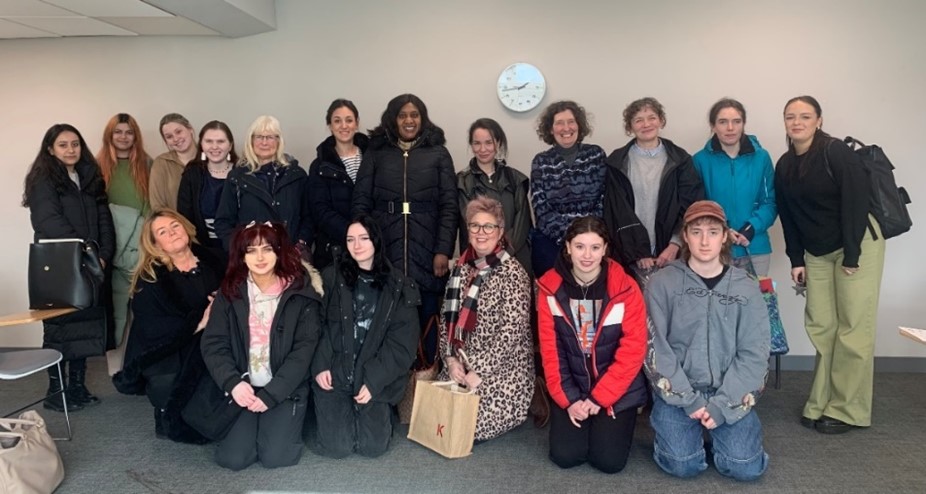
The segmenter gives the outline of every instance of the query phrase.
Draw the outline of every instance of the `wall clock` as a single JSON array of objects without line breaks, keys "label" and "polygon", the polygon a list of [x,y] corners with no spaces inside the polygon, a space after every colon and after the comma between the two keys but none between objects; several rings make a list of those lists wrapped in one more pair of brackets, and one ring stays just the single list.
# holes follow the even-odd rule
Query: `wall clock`
[{"label": "wall clock", "polygon": [[546,83],[543,75],[538,68],[528,63],[518,62],[510,65],[501,72],[497,82],[497,95],[503,106],[512,111],[519,112],[525,112],[537,107],[545,95],[546,89]]}]

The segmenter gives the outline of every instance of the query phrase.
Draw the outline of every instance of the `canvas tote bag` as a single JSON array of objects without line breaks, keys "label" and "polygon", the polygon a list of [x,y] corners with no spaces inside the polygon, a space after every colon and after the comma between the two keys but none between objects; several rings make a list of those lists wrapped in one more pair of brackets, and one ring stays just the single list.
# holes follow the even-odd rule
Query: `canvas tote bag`
[{"label": "canvas tote bag", "polygon": [[55,490],[64,478],[64,467],[54,441],[47,431],[45,423],[39,414],[32,409],[20,415],[18,419],[0,418],[0,492],[12,494],[47,494]]},{"label": "canvas tote bag", "polygon": [[460,458],[471,454],[473,444],[480,397],[471,390],[467,390],[452,381],[418,381],[416,389],[408,438],[448,458]]}]

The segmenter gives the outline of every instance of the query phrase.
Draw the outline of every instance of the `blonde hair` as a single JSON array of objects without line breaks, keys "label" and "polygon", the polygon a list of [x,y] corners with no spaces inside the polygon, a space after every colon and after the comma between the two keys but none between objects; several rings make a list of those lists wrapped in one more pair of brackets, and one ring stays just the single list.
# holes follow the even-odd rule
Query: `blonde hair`
[{"label": "blonde hair", "polygon": [[170,218],[179,222],[187,234],[191,244],[196,242],[196,230],[192,223],[177,211],[169,208],[162,208],[154,211],[144,222],[139,240],[139,259],[131,278],[129,293],[135,294],[139,281],[153,283],[157,281],[156,266],[164,266],[170,271],[174,269],[173,263],[169,256],[157,246],[152,229],[154,221],[162,217]]},{"label": "blonde hair", "polygon": [[277,141],[278,145],[274,160],[282,166],[286,166],[290,163],[284,152],[284,141],[281,129],[280,123],[274,116],[264,115],[258,117],[251,125],[247,132],[247,138],[245,144],[243,160],[238,165],[247,166],[252,173],[261,167],[260,160],[257,156],[253,144],[253,137],[259,133],[271,134],[278,137]]}]

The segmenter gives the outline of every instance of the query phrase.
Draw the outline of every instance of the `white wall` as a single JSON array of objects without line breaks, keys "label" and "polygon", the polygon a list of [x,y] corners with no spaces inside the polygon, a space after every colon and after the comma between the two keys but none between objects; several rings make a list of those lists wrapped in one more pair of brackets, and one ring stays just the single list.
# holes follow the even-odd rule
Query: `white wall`
[{"label": "white wall", "polygon": [[[587,140],[611,150],[625,143],[620,114],[627,102],[651,94],[666,106],[669,120],[664,135],[694,153],[708,137],[706,110],[722,95],[743,100],[748,110],[747,131],[757,135],[775,159],[785,150],[781,111],[786,99],[803,93],[817,96],[824,108],[825,129],[838,136],[849,134],[882,145],[898,167],[897,176],[913,196],[914,231],[889,242],[881,300],[877,354],[883,356],[926,356],[926,349],[897,335],[896,325],[926,326],[924,270],[920,266],[917,245],[926,245],[926,170],[921,166],[926,100],[923,89],[926,4],[917,0],[744,2],[731,0],[618,2],[602,1],[352,1],[348,2],[277,0],[278,31],[241,39],[187,38],[80,38],[0,41],[0,108],[6,122],[0,136],[8,178],[0,183],[0,257],[0,314],[26,309],[26,247],[32,236],[27,210],[19,206],[23,178],[45,131],[55,121],[76,124],[96,152],[106,120],[115,112],[129,112],[141,121],[150,154],[165,150],[155,127],[164,112],[181,111],[197,126],[215,118],[228,122],[239,137],[256,115],[267,113],[280,117],[290,151],[307,165],[325,134],[324,112],[332,98],[349,97],[359,106],[363,127],[374,127],[388,99],[402,92],[416,92],[428,105],[433,120],[445,129],[458,170],[469,160],[465,132],[475,118],[487,116],[499,120],[510,137],[510,163],[527,173],[532,156],[546,147],[537,138],[533,128],[540,108],[523,115],[504,111],[494,93],[499,72],[513,61],[529,61],[544,71],[549,88],[544,104],[560,99],[576,99],[594,115],[595,133]],[[792,296],[780,228],[775,225],[772,275],[780,282],[782,312],[795,356],[814,353],[802,328],[803,300]],[[40,345],[39,325],[0,329],[0,346]]]}]

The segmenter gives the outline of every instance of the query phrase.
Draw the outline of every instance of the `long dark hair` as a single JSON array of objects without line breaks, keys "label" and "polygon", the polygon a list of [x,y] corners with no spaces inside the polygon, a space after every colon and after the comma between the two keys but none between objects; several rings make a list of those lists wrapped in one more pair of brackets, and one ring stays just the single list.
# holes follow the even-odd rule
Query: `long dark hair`
[{"label": "long dark hair", "polygon": [[[374,278],[374,286],[383,287],[390,273],[390,266],[386,259],[386,253],[381,230],[372,216],[361,212],[353,218],[347,227],[359,223],[366,231],[374,248],[372,271]],[[347,286],[353,290],[356,285],[360,269],[357,263],[346,248],[341,253],[338,263],[338,268]]]},{"label": "long dark hair", "polygon": [[[812,163],[816,161],[815,157],[820,153],[824,152],[824,148],[830,140],[831,136],[820,128],[816,128],[811,144],[803,159],[799,160],[795,166],[791,166],[786,172],[786,176],[792,181],[796,180],[805,175],[809,169],[808,163]],[[822,117],[822,108],[817,99],[812,96],[806,95],[801,95],[789,99],[783,109],[783,115],[786,113],[788,106],[795,102],[802,102],[811,106],[818,118]],[[790,153],[796,156],[796,151],[792,139],[786,134],[786,142]]]},{"label": "long dark hair", "polygon": [[[567,244],[577,236],[584,233],[594,233],[600,236],[603,240],[605,244],[605,254],[610,244],[610,236],[606,225],[602,219],[596,216],[587,216],[574,219],[568,227],[564,236],[562,249],[560,254],[562,259],[569,268],[572,269],[572,262],[568,253]],[[602,257],[602,265],[607,264],[608,254]]]},{"label": "long dark hair", "polygon": [[[25,179],[22,206],[31,207],[31,196],[36,186],[42,183],[51,183],[59,195],[67,192],[72,185],[64,164],[59,161],[50,151],[59,135],[64,132],[72,132],[78,137],[81,148],[79,161],[75,166],[75,171],[88,166],[92,176],[83,188],[84,192],[96,198],[98,202],[106,202],[105,186],[99,166],[90,151],[83,137],[75,127],[69,124],[60,123],[51,126],[45,133],[39,150],[35,159],[31,165]],[[83,183],[85,177],[80,177]]]},{"label": "long dark hair", "polygon": [[421,117],[421,128],[419,136],[426,132],[438,133],[443,138],[444,134],[443,130],[430,120],[427,108],[423,101],[414,94],[407,93],[394,97],[387,105],[387,109],[382,113],[380,124],[375,128],[369,131],[370,137],[385,135],[390,142],[398,142],[399,136],[397,118],[403,106],[411,102],[418,111]]},{"label": "long dark hair", "polygon": [[241,297],[240,286],[247,278],[249,271],[244,259],[248,247],[260,244],[261,239],[269,244],[277,256],[277,262],[274,268],[274,274],[291,284],[296,289],[302,288],[307,274],[306,270],[302,264],[300,255],[291,242],[284,226],[278,223],[266,224],[264,222],[251,225],[239,227],[233,235],[229,251],[229,263],[221,287],[221,291],[227,299],[232,300]]}]

